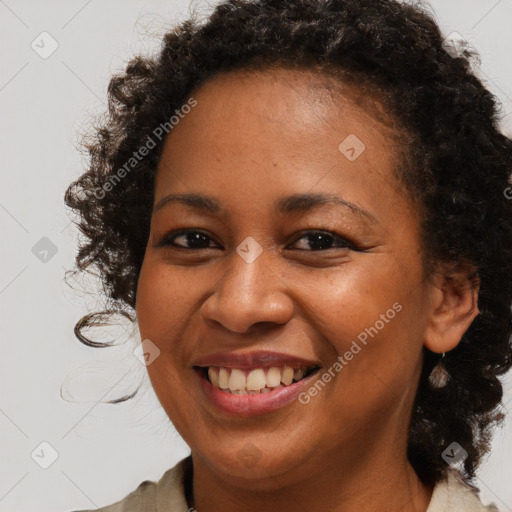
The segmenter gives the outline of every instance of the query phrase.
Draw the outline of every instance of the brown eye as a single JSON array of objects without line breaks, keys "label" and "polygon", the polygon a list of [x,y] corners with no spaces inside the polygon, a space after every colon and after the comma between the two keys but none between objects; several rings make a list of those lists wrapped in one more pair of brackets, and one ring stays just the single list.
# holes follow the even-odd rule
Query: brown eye
[{"label": "brown eye", "polygon": [[319,251],[338,248],[348,248],[354,250],[358,250],[354,245],[343,237],[337,234],[324,231],[309,231],[296,241],[295,244],[299,241],[305,239],[306,241],[306,246],[295,250],[304,250]]},{"label": "brown eye", "polygon": [[[178,232],[166,235],[157,245],[157,247],[164,247],[171,246],[190,250],[211,248],[209,242],[214,240],[210,236],[203,232],[195,230],[182,230]],[[176,243],[176,239],[181,239],[181,243]]]}]

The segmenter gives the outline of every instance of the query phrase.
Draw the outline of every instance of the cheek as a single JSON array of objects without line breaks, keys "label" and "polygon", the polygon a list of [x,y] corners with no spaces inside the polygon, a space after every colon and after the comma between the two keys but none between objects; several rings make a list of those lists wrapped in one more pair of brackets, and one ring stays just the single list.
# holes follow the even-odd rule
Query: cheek
[{"label": "cheek", "polygon": [[159,356],[147,368],[155,390],[160,397],[159,389],[163,386],[164,392],[169,389],[168,382],[178,387],[183,384],[177,377],[176,369],[181,368],[190,361],[190,352],[195,348],[185,342],[198,320],[198,298],[203,293],[199,286],[202,281],[197,279],[197,275],[190,268],[181,271],[167,264],[153,260],[149,257],[143,263],[139,278],[137,290],[136,313],[141,340],[148,339],[157,346],[160,351]]},{"label": "cheek", "polygon": [[308,318],[317,334],[321,335],[320,344],[330,348],[327,365],[336,376],[332,381],[334,385],[330,386],[329,398],[342,404],[352,411],[358,411],[363,415],[370,411],[392,408],[397,396],[401,396],[414,387],[421,358],[423,342],[422,334],[425,328],[420,269],[411,268],[406,272],[394,261],[383,256],[381,261],[377,263],[375,258],[368,258],[368,265],[354,265],[319,279],[302,278],[303,296],[310,297],[307,308]]},{"label": "cheek", "polygon": [[360,338],[363,342],[365,330],[377,324],[377,331],[389,331],[392,324],[399,323],[404,313],[415,302],[415,291],[418,285],[418,276],[411,268],[407,273],[393,260],[386,255],[369,255],[360,256],[358,260],[326,271],[315,270],[300,276],[287,275],[290,290],[294,289],[292,283],[300,283],[300,291],[296,294],[303,306],[308,319],[312,326],[322,334],[342,352],[350,347],[351,342],[363,333]]},{"label": "cheek", "polygon": [[183,414],[178,411],[184,411],[185,403],[189,396],[186,383],[182,379],[177,369],[182,367],[183,350],[180,350],[174,341],[181,338],[187,318],[190,314],[187,307],[187,298],[183,291],[190,289],[188,283],[175,279],[169,268],[146,259],[142,266],[138,282],[136,308],[138,326],[140,331],[141,340],[148,339],[157,346],[160,351],[159,355],[146,367],[153,388],[160,402],[176,428],[183,435],[187,430]]},{"label": "cheek", "polygon": [[185,319],[187,310],[188,298],[190,294],[190,284],[169,271],[169,267],[145,260],[142,266],[138,282],[137,291],[136,309],[139,328],[141,332],[142,339],[148,338],[157,340],[162,338],[163,333],[170,331],[173,325],[178,326],[180,319]]}]

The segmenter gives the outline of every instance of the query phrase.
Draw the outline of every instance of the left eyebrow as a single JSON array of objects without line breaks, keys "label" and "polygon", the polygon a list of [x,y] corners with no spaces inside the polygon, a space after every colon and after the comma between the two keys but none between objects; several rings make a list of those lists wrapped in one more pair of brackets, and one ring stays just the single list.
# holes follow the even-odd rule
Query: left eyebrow
[{"label": "left eyebrow", "polygon": [[352,212],[365,217],[373,223],[378,223],[377,219],[368,211],[334,194],[328,194],[319,193],[315,194],[296,194],[278,199],[275,203],[276,209],[283,214],[299,212],[306,212],[323,205],[330,204],[338,205],[351,210]]},{"label": "left eyebrow", "polygon": [[[274,206],[277,211],[282,214],[303,213],[310,211],[318,207],[328,204],[333,204],[347,208],[352,212],[365,217],[373,223],[378,223],[377,219],[368,211],[338,196],[331,194],[315,193],[317,194],[295,194],[285,197],[279,198],[274,202]],[[195,209],[201,210],[214,214],[221,212],[222,209],[218,201],[213,197],[200,194],[190,193],[188,194],[170,194],[159,200],[153,209],[153,213],[155,213],[168,204],[174,202],[178,202]]]}]

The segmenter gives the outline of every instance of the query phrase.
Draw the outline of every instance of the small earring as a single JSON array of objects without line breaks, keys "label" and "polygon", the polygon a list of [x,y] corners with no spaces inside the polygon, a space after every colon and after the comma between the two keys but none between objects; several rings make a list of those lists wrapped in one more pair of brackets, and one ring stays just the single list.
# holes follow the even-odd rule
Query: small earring
[{"label": "small earring", "polygon": [[444,352],[440,360],[435,366],[432,371],[429,377],[429,382],[432,387],[436,389],[440,389],[446,386],[451,378],[444,365],[443,360],[445,356]]}]

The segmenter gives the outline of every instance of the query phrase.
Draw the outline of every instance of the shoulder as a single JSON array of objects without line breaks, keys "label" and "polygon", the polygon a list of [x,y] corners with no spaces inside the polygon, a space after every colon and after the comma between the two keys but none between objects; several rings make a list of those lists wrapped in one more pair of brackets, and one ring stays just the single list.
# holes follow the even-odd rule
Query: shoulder
[{"label": "shoulder", "polygon": [[140,483],[136,489],[131,492],[121,500],[107,506],[92,510],[81,510],[73,512],[118,512],[139,512],[145,510],[150,510],[153,512],[169,511],[176,512],[187,512],[188,508],[186,503],[184,487],[185,479],[189,476],[191,469],[191,457],[189,456],[179,462],[173,467],[165,472],[161,478],[156,482],[147,480]]},{"label": "shoulder", "polygon": [[464,482],[459,473],[455,470],[448,470],[446,477],[435,486],[431,500],[427,512],[498,512],[497,507],[493,504],[484,506],[480,500],[477,490]]}]

